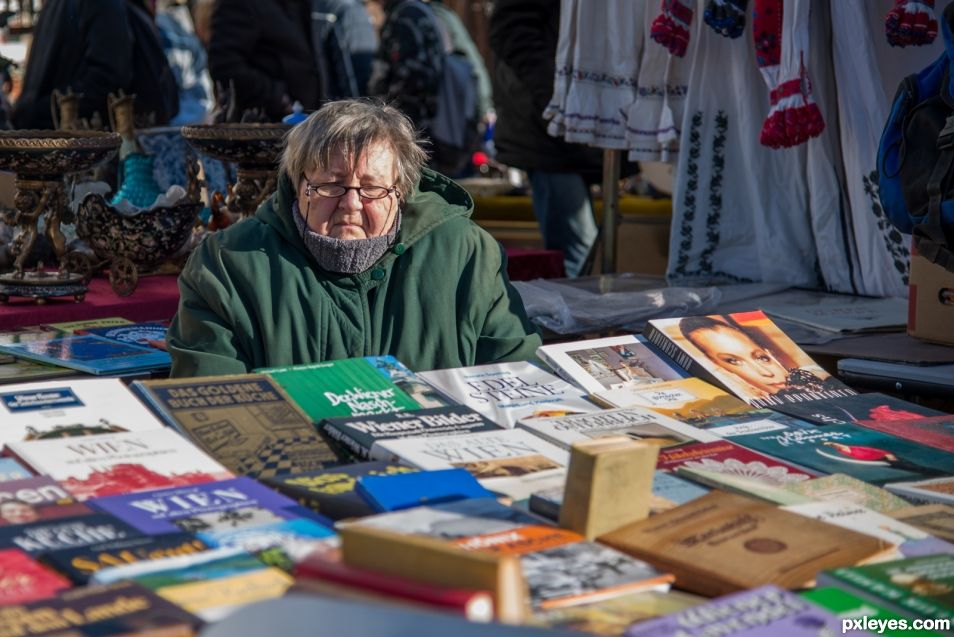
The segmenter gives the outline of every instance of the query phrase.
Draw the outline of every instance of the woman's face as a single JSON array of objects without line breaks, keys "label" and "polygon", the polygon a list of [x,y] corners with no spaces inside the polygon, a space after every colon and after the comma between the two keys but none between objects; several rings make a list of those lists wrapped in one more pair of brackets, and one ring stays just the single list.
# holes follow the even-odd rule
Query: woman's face
[{"label": "woman's face", "polygon": [[299,209],[309,228],[318,234],[344,240],[366,239],[383,235],[390,231],[397,216],[399,205],[396,192],[389,193],[386,197],[379,199],[370,199],[361,196],[357,190],[349,190],[339,197],[324,197],[315,192],[307,193],[308,185],[333,184],[349,187],[377,186],[387,188],[393,187],[396,179],[396,163],[393,151],[385,143],[370,146],[356,163],[353,171],[344,155],[335,157],[330,166],[306,172],[298,187],[298,197]]},{"label": "woman's face", "polygon": [[32,522],[38,519],[36,512],[31,506],[21,502],[5,502],[0,507],[0,518],[4,519],[7,523],[14,525]]},{"label": "woman's face", "polygon": [[699,330],[692,334],[692,341],[712,360],[720,367],[737,376],[759,390],[768,394],[774,394],[786,386],[787,370],[768,351],[761,347],[745,334],[730,327],[719,327]]}]

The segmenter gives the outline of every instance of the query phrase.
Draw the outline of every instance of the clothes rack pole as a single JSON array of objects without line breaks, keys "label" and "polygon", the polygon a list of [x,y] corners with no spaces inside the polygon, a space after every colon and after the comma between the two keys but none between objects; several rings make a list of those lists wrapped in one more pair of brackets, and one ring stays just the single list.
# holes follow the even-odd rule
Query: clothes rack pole
[{"label": "clothes rack pole", "polygon": [[602,197],[603,203],[602,212],[601,235],[602,247],[601,274],[611,274],[616,272],[617,256],[617,229],[619,210],[619,183],[621,168],[621,150],[605,149],[603,155],[603,166]]}]

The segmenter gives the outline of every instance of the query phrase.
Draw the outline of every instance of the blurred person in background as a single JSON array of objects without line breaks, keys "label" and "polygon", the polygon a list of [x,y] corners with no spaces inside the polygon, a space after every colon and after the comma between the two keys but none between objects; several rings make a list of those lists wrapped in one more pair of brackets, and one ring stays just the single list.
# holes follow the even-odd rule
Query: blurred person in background
[{"label": "blurred person in background", "polygon": [[602,152],[594,148],[568,143],[547,133],[547,124],[542,115],[552,95],[556,49],[559,33],[560,0],[497,0],[490,22],[490,44],[495,55],[494,78],[494,99],[497,117],[494,132],[497,160],[506,165],[527,171],[531,183],[533,209],[540,226],[546,248],[562,250],[567,275],[573,277],[587,273],[582,271],[598,234],[587,184],[598,182],[602,175]]},{"label": "blurred person in background", "polygon": [[378,47],[377,34],[363,0],[312,0],[311,25],[312,41],[316,54],[316,65],[325,65],[323,70],[326,81],[324,87],[325,99],[332,100],[367,95],[373,60]]},{"label": "blurred person in background", "polygon": [[298,102],[307,110],[317,109],[323,98],[322,88],[323,80],[311,39],[311,0],[216,0],[210,20],[209,67],[213,82],[225,88],[233,86],[235,103],[239,115],[250,109],[259,109],[270,121],[278,121],[292,112],[293,103]]},{"label": "blurred person in background", "polygon": [[441,21],[450,40],[449,44],[451,49],[464,55],[471,64],[477,81],[478,111],[483,122],[488,123],[493,121],[494,112],[493,95],[491,79],[484,60],[477,46],[463,22],[456,12],[445,4],[443,0],[431,0],[429,4],[434,15]]},{"label": "blurred person in background", "polygon": [[169,123],[176,126],[203,122],[214,107],[211,79],[208,70],[206,49],[196,34],[192,16],[186,3],[179,0],[160,0],[157,6],[156,23],[160,34],[162,46],[178,86],[179,114]]}]

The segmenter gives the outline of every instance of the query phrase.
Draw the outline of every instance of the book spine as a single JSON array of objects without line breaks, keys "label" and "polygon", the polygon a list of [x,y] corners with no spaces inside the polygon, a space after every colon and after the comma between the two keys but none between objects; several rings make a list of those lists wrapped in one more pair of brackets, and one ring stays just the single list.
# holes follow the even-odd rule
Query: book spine
[{"label": "book spine", "polygon": [[169,413],[164,410],[161,404],[157,401],[148,387],[141,380],[137,380],[130,383],[129,388],[135,397],[164,423],[176,431],[184,437],[189,438],[187,432],[180,428],[178,421]]},{"label": "book spine", "polygon": [[695,376],[720,388],[727,389],[717,378],[685,352],[662,331],[650,322],[644,330],[643,335],[659,352],[665,361],[667,357],[682,371],[686,372],[690,376]]},{"label": "book spine", "polygon": [[359,461],[365,461],[370,459],[370,450],[363,446],[353,437],[344,430],[328,422],[321,422],[321,429],[335,444],[346,451],[350,456]]}]

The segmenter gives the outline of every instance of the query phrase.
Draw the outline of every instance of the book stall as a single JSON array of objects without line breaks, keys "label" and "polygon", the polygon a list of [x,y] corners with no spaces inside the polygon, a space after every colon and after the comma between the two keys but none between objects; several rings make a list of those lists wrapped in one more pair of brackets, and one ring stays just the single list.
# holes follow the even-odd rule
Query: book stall
[{"label": "book stall", "polygon": [[[280,366],[250,366],[247,373],[173,377],[179,273],[192,251],[233,224],[245,224],[276,191],[283,143],[296,121],[138,126],[133,95],[110,94],[109,133],[75,119],[79,94],[59,94],[54,101],[55,130],[0,130],[0,170],[8,174],[14,206],[5,216],[0,284],[0,637],[512,636],[725,637],[852,635],[954,635],[954,320],[950,312],[954,262],[944,244],[938,200],[902,234],[889,218],[892,193],[873,167],[889,161],[876,136],[895,115],[888,87],[954,49],[954,3],[938,39],[935,0],[879,0],[878,16],[863,0],[605,0],[605,11],[592,11],[593,0],[563,0],[554,92],[545,114],[552,135],[605,151],[600,274],[567,278],[561,251],[501,245],[512,285],[542,341],[527,359],[429,370],[387,352]],[[673,165],[672,226],[666,272],[615,272],[627,246],[618,233],[621,160]],[[388,199],[394,187],[318,183],[326,198]],[[34,20],[33,2],[16,4],[18,21]],[[255,325],[262,345],[271,327]]]}]

